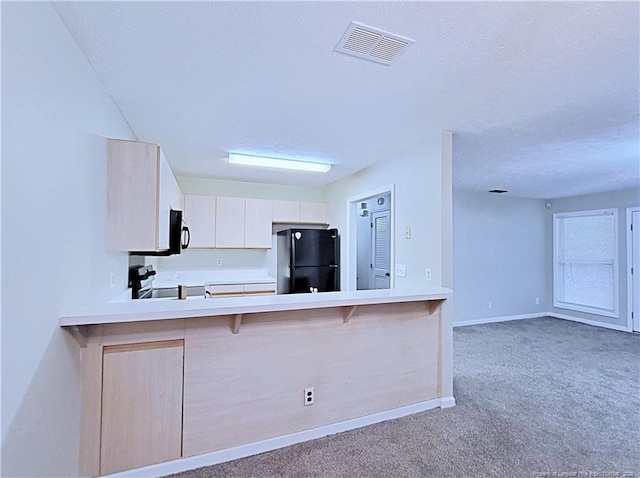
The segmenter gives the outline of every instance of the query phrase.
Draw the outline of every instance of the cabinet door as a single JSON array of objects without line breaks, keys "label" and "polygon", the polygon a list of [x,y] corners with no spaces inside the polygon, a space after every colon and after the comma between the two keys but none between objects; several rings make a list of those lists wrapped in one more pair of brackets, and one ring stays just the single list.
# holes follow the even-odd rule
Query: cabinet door
[{"label": "cabinet door", "polygon": [[184,195],[184,219],[190,230],[191,237],[190,248],[211,248],[215,247],[215,231],[216,209],[216,198],[212,196]]},{"label": "cabinet door", "polygon": [[244,248],[245,226],[245,199],[241,198],[223,197],[218,197],[216,203],[216,219],[215,234],[216,240],[215,244],[216,248]]},{"label": "cabinet door", "polygon": [[183,384],[184,340],[167,341],[108,346],[103,348],[103,372],[100,474],[107,474],[179,458],[182,454],[182,406]]},{"label": "cabinet door", "polygon": [[272,221],[275,223],[298,223],[300,220],[300,202],[294,201],[288,201],[274,200],[272,203]]},{"label": "cabinet door", "polygon": [[255,248],[270,249],[272,246],[272,204],[271,200],[253,199],[246,198],[245,201],[245,229],[244,248]]},{"label": "cabinet door", "polygon": [[302,202],[300,205],[300,223],[310,223],[327,224],[327,205],[324,203],[317,203]]},{"label": "cabinet door", "polygon": [[158,229],[158,146],[153,144],[131,141],[109,139],[108,143],[107,186],[108,195],[107,208],[108,225],[107,230],[107,248],[111,251],[155,251],[159,243],[157,237]]}]

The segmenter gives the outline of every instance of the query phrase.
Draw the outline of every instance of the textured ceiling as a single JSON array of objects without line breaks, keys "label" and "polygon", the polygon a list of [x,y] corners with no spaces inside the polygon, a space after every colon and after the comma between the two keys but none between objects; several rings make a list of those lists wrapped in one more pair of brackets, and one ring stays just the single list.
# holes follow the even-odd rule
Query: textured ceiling
[{"label": "textured ceiling", "polygon": [[[446,130],[454,132],[454,187],[474,190],[505,189],[517,197],[550,198],[635,187],[640,183],[639,128],[639,4],[635,2],[324,2],[54,2],[56,10],[140,139],[161,144],[175,172],[234,179],[315,186],[326,185],[380,160],[391,160],[423,144],[430,133]],[[332,50],[352,20],[415,39],[415,44],[390,67],[338,54]],[[293,155],[334,162],[334,170],[324,175],[256,170],[225,164],[227,151]]]}]

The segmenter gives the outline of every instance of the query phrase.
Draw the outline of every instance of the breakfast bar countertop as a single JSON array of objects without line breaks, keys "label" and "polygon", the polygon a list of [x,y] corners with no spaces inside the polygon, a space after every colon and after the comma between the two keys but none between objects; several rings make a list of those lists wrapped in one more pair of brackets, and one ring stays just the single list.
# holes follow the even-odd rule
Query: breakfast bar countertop
[{"label": "breakfast bar countertop", "polygon": [[172,298],[162,299],[147,299],[122,302],[87,305],[65,314],[58,320],[61,327],[74,327],[103,324],[165,320],[212,316],[298,310],[408,302],[431,301],[442,301],[451,297],[452,289],[433,286],[429,287],[311,293],[303,294],[269,295],[248,297],[216,298],[190,297],[184,300]]}]

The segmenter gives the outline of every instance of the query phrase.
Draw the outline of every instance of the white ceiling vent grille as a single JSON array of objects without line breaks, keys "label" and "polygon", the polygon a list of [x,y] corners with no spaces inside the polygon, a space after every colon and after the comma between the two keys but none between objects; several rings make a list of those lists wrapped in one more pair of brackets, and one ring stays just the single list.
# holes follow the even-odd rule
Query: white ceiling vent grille
[{"label": "white ceiling vent grille", "polygon": [[347,29],[335,48],[335,51],[345,54],[387,65],[389,65],[410,47],[414,40],[371,27],[357,22],[352,22]]}]

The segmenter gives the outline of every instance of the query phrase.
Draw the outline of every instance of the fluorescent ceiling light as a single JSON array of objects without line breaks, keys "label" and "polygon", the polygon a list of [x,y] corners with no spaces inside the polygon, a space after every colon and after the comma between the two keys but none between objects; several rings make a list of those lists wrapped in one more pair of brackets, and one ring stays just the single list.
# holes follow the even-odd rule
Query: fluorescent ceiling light
[{"label": "fluorescent ceiling light", "polygon": [[236,164],[263,167],[289,169],[296,170],[325,173],[331,169],[331,165],[324,163],[310,162],[302,160],[294,160],[256,156],[236,154],[237,153],[229,153],[228,158],[228,162],[231,164]]}]

